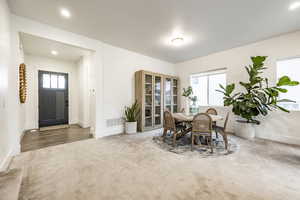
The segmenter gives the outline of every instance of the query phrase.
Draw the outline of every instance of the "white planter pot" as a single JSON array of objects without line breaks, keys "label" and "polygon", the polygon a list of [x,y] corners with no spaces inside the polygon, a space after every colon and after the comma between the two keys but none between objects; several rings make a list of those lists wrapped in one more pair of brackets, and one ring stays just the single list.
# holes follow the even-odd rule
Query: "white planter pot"
[{"label": "white planter pot", "polygon": [[247,123],[237,122],[236,120],[235,124],[234,129],[236,135],[242,138],[244,138],[250,140],[254,139],[255,137],[255,124],[251,123]]},{"label": "white planter pot", "polygon": [[190,100],[187,98],[185,98],[185,108],[184,113],[187,115],[189,115],[190,104]]},{"label": "white planter pot", "polygon": [[125,122],[125,133],[128,134],[133,134],[137,132],[137,122]]}]

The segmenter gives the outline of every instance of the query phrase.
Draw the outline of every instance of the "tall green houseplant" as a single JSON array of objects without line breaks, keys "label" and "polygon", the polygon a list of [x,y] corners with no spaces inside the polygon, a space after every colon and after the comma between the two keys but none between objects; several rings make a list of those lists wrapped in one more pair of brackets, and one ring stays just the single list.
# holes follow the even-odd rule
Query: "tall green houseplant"
[{"label": "tall green houseplant", "polygon": [[270,86],[267,78],[260,76],[266,68],[264,64],[267,58],[266,56],[257,56],[255,57],[251,57],[252,65],[246,66],[245,68],[249,76],[248,82],[238,82],[244,88],[243,92],[233,93],[235,89],[235,84],[230,84],[225,87],[220,85],[221,90],[217,90],[224,94],[224,106],[232,106],[232,110],[234,114],[243,118],[246,122],[250,123],[261,124],[256,118],[260,115],[266,116],[269,112],[275,109],[279,109],[285,112],[290,112],[278,104],[282,102],[295,102],[288,99],[280,99],[279,97],[280,93],[285,93],[289,91],[283,86],[295,86],[299,84],[299,82],[291,80],[288,76],[284,76],[279,79],[275,86]]}]

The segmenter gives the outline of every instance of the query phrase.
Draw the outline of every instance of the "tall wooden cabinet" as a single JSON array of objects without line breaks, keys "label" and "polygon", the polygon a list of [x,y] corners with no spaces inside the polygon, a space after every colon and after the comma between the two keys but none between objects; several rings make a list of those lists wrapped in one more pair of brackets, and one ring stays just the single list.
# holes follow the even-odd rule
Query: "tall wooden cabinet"
[{"label": "tall wooden cabinet", "polygon": [[163,124],[163,113],[166,108],[172,112],[178,112],[180,104],[179,103],[179,96],[178,92],[179,84],[179,79],[176,77],[145,71],[137,71],[135,74],[135,97],[139,104],[141,109],[140,116],[138,122],[138,130],[140,131],[153,130],[151,129],[161,128]]}]

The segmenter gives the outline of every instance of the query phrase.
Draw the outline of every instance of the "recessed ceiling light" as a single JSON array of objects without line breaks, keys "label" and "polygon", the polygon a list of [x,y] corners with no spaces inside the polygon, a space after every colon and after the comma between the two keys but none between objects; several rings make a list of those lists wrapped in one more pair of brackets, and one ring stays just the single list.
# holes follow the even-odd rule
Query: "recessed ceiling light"
[{"label": "recessed ceiling light", "polygon": [[70,12],[68,9],[62,8],[60,11],[61,15],[66,18],[70,18],[71,17],[71,13]]},{"label": "recessed ceiling light", "polygon": [[52,55],[58,55],[58,52],[53,50],[51,52]]},{"label": "recessed ceiling light", "polygon": [[294,10],[300,7],[300,2],[298,1],[299,2],[295,2],[290,5],[289,10],[293,11]]},{"label": "recessed ceiling light", "polygon": [[181,46],[184,42],[184,38],[180,37],[175,37],[177,38],[173,38],[171,41],[171,44],[175,46]]}]

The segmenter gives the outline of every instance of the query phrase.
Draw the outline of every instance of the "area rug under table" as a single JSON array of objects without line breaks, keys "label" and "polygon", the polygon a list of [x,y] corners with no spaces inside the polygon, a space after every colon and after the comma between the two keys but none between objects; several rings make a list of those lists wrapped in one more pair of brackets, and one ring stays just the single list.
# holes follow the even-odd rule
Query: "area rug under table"
[{"label": "area rug under table", "polygon": [[[190,134],[188,134],[182,137],[176,141],[176,144],[174,148],[173,144],[172,135],[168,134],[164,141],[161,135],[155,136],[153,138],[154,143],[156,143],[161,149],[178,154],[197,157],[202,158],[214,156],[223,156],[228,155],[234,153],[238,150],[239,147],[236,141],[230,137],[229,136],[228,143],[228,148],[226,151],[224,142],[221,138],[217,138],[213,137],[213,153],[211,152],[211,148],[205,145],[195,145],[193,149],[193,151],[191,151],[191,139]],[[199,138],[197,143],[201,144]]]}]

